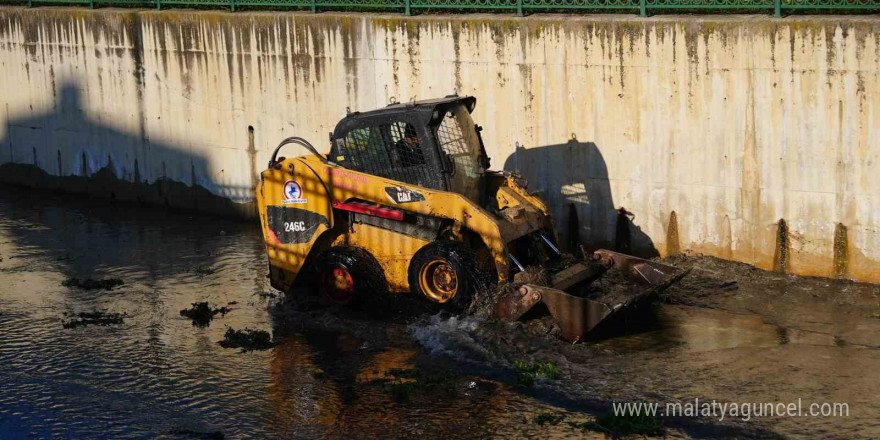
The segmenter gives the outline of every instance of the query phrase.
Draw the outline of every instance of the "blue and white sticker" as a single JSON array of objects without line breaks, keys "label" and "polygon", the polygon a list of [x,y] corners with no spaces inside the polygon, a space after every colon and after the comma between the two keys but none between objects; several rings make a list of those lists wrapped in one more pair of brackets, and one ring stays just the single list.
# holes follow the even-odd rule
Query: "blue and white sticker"
[{"label": "blue and white sticker", "polygon": [[303,204],[308,201],[303,197],[303,193],[302,188],[300,184],[294,180],[288,180],[283,187],[283,197],[282,204]]}]

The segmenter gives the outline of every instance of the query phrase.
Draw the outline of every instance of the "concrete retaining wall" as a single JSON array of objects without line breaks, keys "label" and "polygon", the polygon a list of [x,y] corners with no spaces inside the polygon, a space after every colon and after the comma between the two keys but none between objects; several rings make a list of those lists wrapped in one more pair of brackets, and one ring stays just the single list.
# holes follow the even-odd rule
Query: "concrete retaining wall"
[{"label": "concrete retaining wall", "polygon": [[483,15],[403,17],[378,15],[101,10],[1,7],[0,12],[0,158],[2,179],[221,212],[252,213],[252,185],[277,141],[298,134],[327,149],[327,134],[347,109],[368,110],[396,99],[427,98],[456,92],[478,96],[475,118],[482,125],[494,168],[520,169],[551,202],[562,233],[576,226],[582,240],[598,245],[614,244],[644,254],[695,251],[798,273],[880,280],[880,18],[659,17],[655,18],[535,16],[521,19]]}]

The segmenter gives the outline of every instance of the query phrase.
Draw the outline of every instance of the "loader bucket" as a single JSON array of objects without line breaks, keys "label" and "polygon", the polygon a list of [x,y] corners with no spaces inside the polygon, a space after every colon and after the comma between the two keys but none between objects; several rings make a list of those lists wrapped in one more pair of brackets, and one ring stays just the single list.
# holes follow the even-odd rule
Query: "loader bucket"
[{"label": "loader bucket", "polygon": [[[611,316],[644,302],[652,300],[655,295],[678,281],[688,273],[672,266],[606,250],[594,252],[589,261],[576,264],[554,275],[550,286],[542,286],[534,284],[523,284],[500,298],[495,309],[495,318],[503,320],[517,320],[539,303],[545,304],[550,313],[559,326],[565,339],[575,342],[585,339],[586,335],[601,322]],[[611,268],[617,269],[630,282],[643,285],[632,289],[633,293],[624,298],[616,297],[604,297],[588,298],[568,293],[564,290],[576,291],[585,284],[597,279]]]}]

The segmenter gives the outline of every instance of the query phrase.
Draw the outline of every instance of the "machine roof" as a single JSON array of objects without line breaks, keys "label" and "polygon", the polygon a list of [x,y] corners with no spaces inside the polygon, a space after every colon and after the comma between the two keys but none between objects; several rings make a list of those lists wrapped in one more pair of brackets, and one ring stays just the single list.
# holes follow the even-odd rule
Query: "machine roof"
[{"label": "machine roof", "polygon": [[445,97],[406,102],[397,102],[378,109],[361,112],[352,112],[346,115],[336,126],[337,130],[344,127],[349,128],[360,124],[355,122],[365,118],[370,118],[380,116],[399,114],[403,112],[412,112],[423,113],[429,119],[435,108],[452,104],[461,103],[465,105],[469,112],[472,112],[475,106],[476,98],[471,96],[466,96],[450,95]]}]

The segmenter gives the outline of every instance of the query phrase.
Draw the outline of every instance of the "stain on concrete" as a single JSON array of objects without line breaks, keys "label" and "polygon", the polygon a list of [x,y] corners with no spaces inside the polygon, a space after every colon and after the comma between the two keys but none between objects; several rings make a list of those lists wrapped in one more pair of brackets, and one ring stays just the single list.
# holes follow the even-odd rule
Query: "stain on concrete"
[{"label": "stain on concrete", "polygon": [[721,242],[720,257],[726,259],[732,259],[733,255],[733,248],[732,235],[731,222],[729,216],[725,215],[721,224]]},{"label": "stain on concrete", "polygon": [[678,225],[678,220],[676,212],[673,210],[670,214],[667,228],[666,241],[666,255],[669,256],[677,255],[681,253]]},{"label": "stain on concrete", "polygon": [[249,159],[249,166],[251,174],[251,182],[252,190],[256,189],[260,180],[260,175],[257,167],[256,156],[257,152],[255,147],[254,134],[254,130],[253,126],[248,126],[248,147],[247,151]]},{"label": "stain on concrete", "polygon": [[838,278],[843,278],[847,277],[848,271],[848,230],[846,226],[841,223],[837,223],[835,227],[834,236],[834,243],[833,247],[834,251],[833,263],[834,271],[834,276]]},{"label": "stain on concrete", "polygon": [[773,264],[773,270],[782,273],[789,273],[791,253],[791,247],[789,227],[784,219],[780,219],[777,224],[776,237],[776,241]]}]

